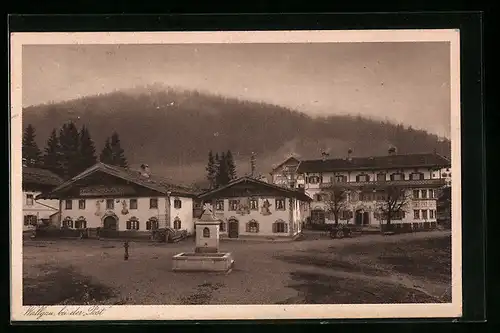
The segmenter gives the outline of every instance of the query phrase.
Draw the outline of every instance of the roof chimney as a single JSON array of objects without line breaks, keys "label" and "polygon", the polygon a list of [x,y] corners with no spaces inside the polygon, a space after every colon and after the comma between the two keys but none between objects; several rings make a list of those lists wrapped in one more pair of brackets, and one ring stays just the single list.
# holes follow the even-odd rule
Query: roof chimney
[{"label": "roof chimney", "polygon": [[392,156],[393,155],[395,155],[397,151],[396,147],[393,146],[388,149],[388,154]]},{"label": "roof chimney", "polygon": [[321,153],[322,157],[322,161],[326,161],[327,157],[328,158],[329,155],[330,154],[324,151]]},{"label": "roof chimney", "polygon": [[348,155],[347,157],[348,161],[352,161],[352,157],[353,149],[349,148],[348,151]]},{"label": "roof chimney", "polygon": [[143,177],[148,178],[150,177],[150,173],[149,166],[146,164],[141,164],[140,169],[141,169],[140,172]]}]

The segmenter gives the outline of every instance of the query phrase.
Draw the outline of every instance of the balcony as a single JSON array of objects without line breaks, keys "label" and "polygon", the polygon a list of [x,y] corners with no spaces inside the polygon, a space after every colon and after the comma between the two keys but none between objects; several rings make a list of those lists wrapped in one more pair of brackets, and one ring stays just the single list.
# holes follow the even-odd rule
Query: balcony
[{"label": "balcony", "polygon": [[349,188],[377,187],[394,186],[398,186],[411,188],[414,187],[443,187],[446,183],[446,179],[423,179],[421,180],[408,180],[380,181],[358,182],[343,182],[323,183],[319,184],[320,189],[325,189],[329,188],[333,186],[337,186]]}]

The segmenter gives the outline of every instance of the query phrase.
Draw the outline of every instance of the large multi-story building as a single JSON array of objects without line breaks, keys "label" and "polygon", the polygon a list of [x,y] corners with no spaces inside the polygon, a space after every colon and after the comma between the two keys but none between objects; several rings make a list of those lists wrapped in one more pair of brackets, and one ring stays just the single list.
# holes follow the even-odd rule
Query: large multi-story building
[{"label": "large multi-story building", "polygon": [[310,223],[334,223],[334,218],[331,207],[331,200],[325,200],[329,192],[342,190],[345,198],[342,204],[342,211],[337,213],[339,222],[348,222],[360,225],[380,226],[387,220],[384,216],[387,212],[383,205],[388,205],[387,199],[391,190],[397,188],[403,194],[393,200],[393,206],[397,208],[395,212],[391,211],[391,223],[398,224],[409,224],[417,228],[428,223],[436,223],[437,217],[437,208],[436,201],[440,190],[449,182],[451,175],[450,169],[451,165],[448,159],[436,153],[424,154],[397,154],[395,149],[389,149],[388,155],[384,156],[364,157],[351,157],[351,150],[346,158],[309,160],[300,161],[297,167],[294,186],[304,188],[306,194],[313,198],[310,208],[309,219]]}]

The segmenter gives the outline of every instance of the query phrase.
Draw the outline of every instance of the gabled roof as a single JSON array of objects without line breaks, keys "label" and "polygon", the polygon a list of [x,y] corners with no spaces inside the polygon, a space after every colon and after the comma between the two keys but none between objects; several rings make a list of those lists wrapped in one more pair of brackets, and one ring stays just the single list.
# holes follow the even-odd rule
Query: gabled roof
[{"label": "gabled roof", "polygon": [[63,180],[59,176],[48,170],[39,168],[29,167],[22,167],[22,184],[30,184],[44,186],[57,186],[63,183]]},{"label": "gabled roof", "polygon": [[301,161],[297,170],[298,173],[312,173],[338,171],[363,170],[389,169],[400,168],[436,167],[447,167],[451,165],[450,160],[436,153],[428,153],[426,154],[406,154],[369,157],[354,157],[350,159],[307,160]]},{"label": "gabled roof", "polygon": [[184,186],[174,184],[169,180],[160,176],[152,175],[145,177],[138,171],[101,163],[103,162],[98,162],[98,163],[62,184],[49,193],[39,196],[41,198],[56,197],[59,192],[71,186],[77,181],[97,172],[102,172],[110,175],[153,190],[163,194],[171,193],[171,195],[194,197],[197,193],[193,190]]},{"label": "gabled roof", "polygon": [[291,189],[284,188],[276,185],[265,182],[246,176],[232,181],[226,185],[222,187],[200,194],[198,198],[202,199],[213,195],[238,184],[245,183],[250,183],[260,185],[272,189],[276,190],[280,192],[285,196],[290,197],[294,197],[300,200],[305,201],[312,201],[312,199],[302,191]]},{"label": "gabled roof", "polygon": [[290,161],[296,161],[298,165],[300,162],[301,161],[296,158],[297,157],[291,156],[279,164],[273,167],[272,171],[274,171],[276,170]]}]

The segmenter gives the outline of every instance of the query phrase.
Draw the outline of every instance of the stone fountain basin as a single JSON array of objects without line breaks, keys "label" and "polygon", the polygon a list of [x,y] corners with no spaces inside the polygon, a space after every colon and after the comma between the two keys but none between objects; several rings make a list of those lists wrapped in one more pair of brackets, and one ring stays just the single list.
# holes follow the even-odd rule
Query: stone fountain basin
[{"label": "stone fountain basin", "polygon": [[217,272],[229,272],[232,268],[234,264],[231,253],[228,252],[224,253],[206,253],[184,252],[173,256],[172,261],[172,267],[173,271],[194,271]]}]

